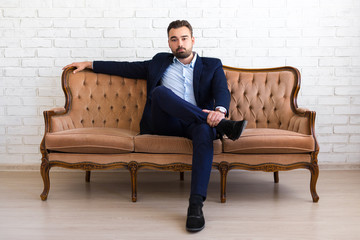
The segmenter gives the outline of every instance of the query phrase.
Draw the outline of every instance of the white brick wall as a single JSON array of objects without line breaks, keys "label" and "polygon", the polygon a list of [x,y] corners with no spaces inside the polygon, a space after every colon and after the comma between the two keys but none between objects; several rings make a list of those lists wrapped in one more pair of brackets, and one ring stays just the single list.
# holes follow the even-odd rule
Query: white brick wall
[{"label": "white brick wall", "polygon": [[64,105],[64,99],[60,84],[61,67],[71,62],[96,59],[101,60],[144,60],[150,58],[157,52],[168,51],[166,29],[169,22],[176,19],[187,19],[192,23],[196,40],[195,49],[200,55],[220,58],[225,65],[250,68],[273,67],[284,65],[296,66],[302,72],[302,86],[298,102],[300,106],[317,111],[316,130],[321,149],[319,156],[320,164],[360,164],[360,5],[358,0],[217,0],[180,0],[176,1],[160,0],[76,0],[0,0],[0,164],[40,164],[39,144],[44,130],[42,110]]}]

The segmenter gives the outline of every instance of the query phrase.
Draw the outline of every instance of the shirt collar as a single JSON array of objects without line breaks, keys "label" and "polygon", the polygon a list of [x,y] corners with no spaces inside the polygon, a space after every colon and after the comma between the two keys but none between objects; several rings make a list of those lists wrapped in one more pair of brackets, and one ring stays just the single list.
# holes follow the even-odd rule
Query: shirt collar
[{"label": "shirt collar", "polygon": [[[195,52],[193,52],[194,57],[193,58],[189,65],[191,69],[192,67],[192,69],[194,68],[197,57],[197,53]],[[179,61],[176,57],[177,56],[174,56],[173,61],[173,63],[178,62],[184,66],[188,66],[186,65],[185,65]]]}]

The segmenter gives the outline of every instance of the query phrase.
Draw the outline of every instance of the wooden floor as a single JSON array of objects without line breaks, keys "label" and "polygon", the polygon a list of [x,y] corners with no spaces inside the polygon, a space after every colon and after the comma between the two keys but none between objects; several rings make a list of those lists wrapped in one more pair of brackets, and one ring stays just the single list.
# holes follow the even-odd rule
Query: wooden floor
[{"label": "wooden floor", "polygon": [[64,172],[54,171],[50,173],[51,187],[48,200],[44,202],[38,197],[42,191],[42,181],[39,172],[0,172],[0,240],[21,239],[71,240],[92,239],[102,240],[107,239],[262,239],[327,239],[360,239],[360,171],[321,171],[317,187],[320,200],[317,204],[312,202],[309,189],[310,172],[306,170],[280,172],[280,180],[278,184],[273,183],[272,173],[231,171],[228,178],[227,203],[223,204],[219,203],[219,174],[215,170],[212,174],[207,200],[204,207],[206,226],[204,230],[195,234],[186,233],[185,224],[190,175],[186,173],[184,182],[179,181],[179,173],[167,172],[139,171],[138,202],[134,203],[130,202],[130,180],[129,173],[125,171],[113,172],[93,172],[91,182],[86,184],[84,172]]}]

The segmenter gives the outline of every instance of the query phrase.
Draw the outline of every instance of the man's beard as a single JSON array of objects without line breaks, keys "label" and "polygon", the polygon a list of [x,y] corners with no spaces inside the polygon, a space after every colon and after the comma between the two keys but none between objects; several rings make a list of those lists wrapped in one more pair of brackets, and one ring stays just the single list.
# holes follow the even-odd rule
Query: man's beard
[{"label": "man's beard", "polygon": [[[183,59],[189,57],[192,53],[192,49],[188,50],[187,50],[184,48],[180,48],[176,49],[176,50],[174,54],[178,59]],[[182,52],[178,52],[178,50],[179,50],[181,49],[186,50]]]}]

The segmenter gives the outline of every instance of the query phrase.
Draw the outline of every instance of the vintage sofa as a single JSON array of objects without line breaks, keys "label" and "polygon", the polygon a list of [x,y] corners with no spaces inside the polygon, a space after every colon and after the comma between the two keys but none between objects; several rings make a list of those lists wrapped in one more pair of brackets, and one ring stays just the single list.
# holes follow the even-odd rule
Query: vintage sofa
[{"label": "vintage sofa", "polygon": [[[90,181],[90,173],[93,170],[123,168],[128,169],[131,177],[132,201],[137,201],[137,172],[141,169],[150,169],[178,171],[182,180],[184,171],[191,170],[192,150],[192,142],[186,138],[154,135],[139,135],[139,124],[146,98],[146,81],[94,73],[88,70],[73,74],[73,69],[66,69],[62,75],[62,85],[66,100],[65,107],[44,111],[45,125],[45,133],[40,147],[42,155],[41,173],[44,184],[44,189],[41,195],[41,200],[47,200],[50,185],[49,172],[52,167],[61,167],[73,169],[81,169],[86,171],[86,181]],[[240,139],[233,141],[226,138],[214,140],[214,153],[213,168],[219,169],[221,178],[220,202],[226,202],[226,180],[228,172],[233,169],[273,172],[275,183],[279,181],[278,172],[302,168],[310,170],[310,191],[314,202],[320,200],[315,190],[319,171],[317,160],[319,148],[314,132],[315,112],[297,107],[297,96],[300,86],[300,73],[296,68],[288,67],[265,69],[241,69],[223,66],[231,96],[229,118],[233,120],[247,119],[248,125]]]}]

